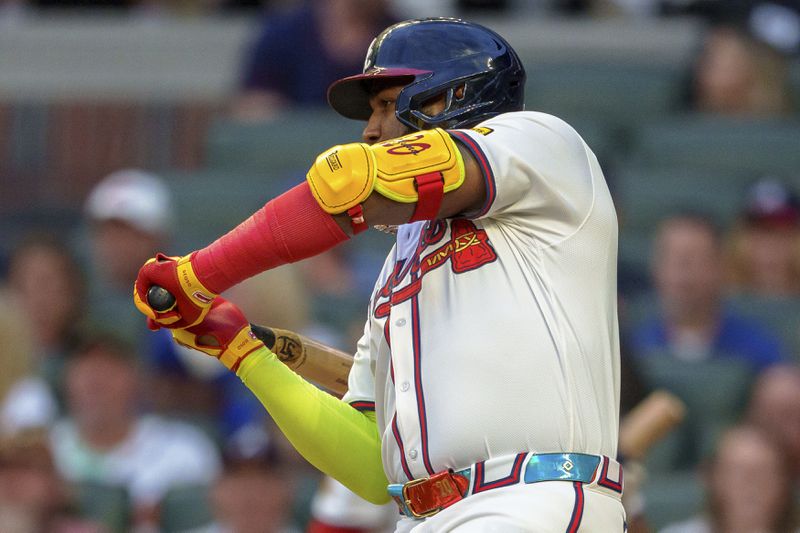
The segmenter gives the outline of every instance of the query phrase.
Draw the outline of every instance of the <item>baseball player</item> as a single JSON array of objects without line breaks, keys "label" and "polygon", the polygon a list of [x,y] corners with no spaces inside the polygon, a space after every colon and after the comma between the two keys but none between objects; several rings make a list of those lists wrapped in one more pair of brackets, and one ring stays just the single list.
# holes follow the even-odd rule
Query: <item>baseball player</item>
[{"label": "baseball player", "polygon": [[[142,266],[134,292],[136,304],[154,327],[169,327],[178,341],[219,357],[258,397],[289,439],[310,462],[367,500],[380,504],[394,498],[402,512],[397,531],[623,532],[622,471],[617,461],[619,374],[616,286],[617,222],[611,197],[595,156],[576,131],[555,116],[523,110],[525,73],[517,54],[503,38],[483,26],[454,19],[427,19],[402,22],[383,31],[369,47],[363,73],[337,81],[329,88],[329,104],[344,117],[366,121],[362,142],[336,146],[317,156],[304,183],[275,198],[238,227],[205,248],[182,258],[159,255]],[[367,229],[368,224],[396,232],[396,242],[375,285],[362,338],[358,342],[347,394],[341,401],[314,388],[284,365],[252,335],[244,315],[217,294],[257,272],[318,254]],[[160,285],[176,296],[175,308],[159,312],[146,301],[150,286]]]}]

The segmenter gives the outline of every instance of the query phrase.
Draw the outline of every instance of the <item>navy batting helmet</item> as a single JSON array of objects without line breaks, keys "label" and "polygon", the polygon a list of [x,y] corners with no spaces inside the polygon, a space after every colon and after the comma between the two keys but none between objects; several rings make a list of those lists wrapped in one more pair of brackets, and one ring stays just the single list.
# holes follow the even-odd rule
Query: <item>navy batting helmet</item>
[{"label": "navy batting helmet", "polygon": [[[391,26],[382,32],[369,47],[363,73],[336,81],[328,89],[328,100],[333,109],[345,117],[360,120],[368,120],[371,114],[369,103],[371,79],[390,79],[406,85],[399,94],[396,103],[396,115],[400,121],[415,130],[437,127],[450,128],[469,127],[504,112],[519,111],[524,108],[525,71],[517,54],[501,36],[480,25],[452,18],[431,18],[406,21]],[[421,110],[426,101],[443,94],[445,98],[445,110],[434,116],[429,116]],[[463,94],[455,90],[463,86]]]}]

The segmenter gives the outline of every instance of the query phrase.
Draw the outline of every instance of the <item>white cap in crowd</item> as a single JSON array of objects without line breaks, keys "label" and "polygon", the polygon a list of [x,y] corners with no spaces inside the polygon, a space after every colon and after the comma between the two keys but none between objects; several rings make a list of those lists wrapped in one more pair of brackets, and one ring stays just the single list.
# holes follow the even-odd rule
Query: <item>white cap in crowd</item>
[{"label": "white cap in crowd", "polygon": [[113,173],[104,178],[89,194],[85,207],[86,214],[94,221],[116,220],[124,222],[145,233],[154,234],[168,233],[172,217],[171,194],[168,188],[161,179],[156,176],[140,170],[132,169],[125,169]]}]

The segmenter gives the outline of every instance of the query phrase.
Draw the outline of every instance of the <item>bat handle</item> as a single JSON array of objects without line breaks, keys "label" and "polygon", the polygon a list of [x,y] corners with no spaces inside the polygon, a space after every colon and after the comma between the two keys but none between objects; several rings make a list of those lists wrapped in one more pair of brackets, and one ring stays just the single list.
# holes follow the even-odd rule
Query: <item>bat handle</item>
[{"label": "bat handle", "polygon": [[147,301],[151,308],[158,312],[167,312],[174,308],[176,304],[176,298],[166,289],[157,285],[152,285],[147,292]]},{"label": "bat handle", "polygon": [[276,343],[276,334],[272,329],[254,324],[250,323],[251,330],[255,336],[265,344],[268,349],[272,350]]}]

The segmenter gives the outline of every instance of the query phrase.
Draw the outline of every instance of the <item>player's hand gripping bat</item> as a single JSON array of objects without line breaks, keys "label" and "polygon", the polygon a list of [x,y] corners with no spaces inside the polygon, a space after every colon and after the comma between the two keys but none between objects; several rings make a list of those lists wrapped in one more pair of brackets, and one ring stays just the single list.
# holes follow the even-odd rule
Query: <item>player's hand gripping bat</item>
[{"label": "player's hand gripping bat", "polygon": [[[251,329],[257,338],[263,342],[285,364],[304,378],[321,386],[335,394],[341,396],[347,391],[349,374],[353,361],[352,356],[346,353],[324,345],[294,332],[251,324]],[[150,286],[147,295],[148,304],[157,312],[171,309],[175,302],[174,296],[160,286]],[[208,344],[216,344],[214,338],[207,338],[202,341]]]}]

